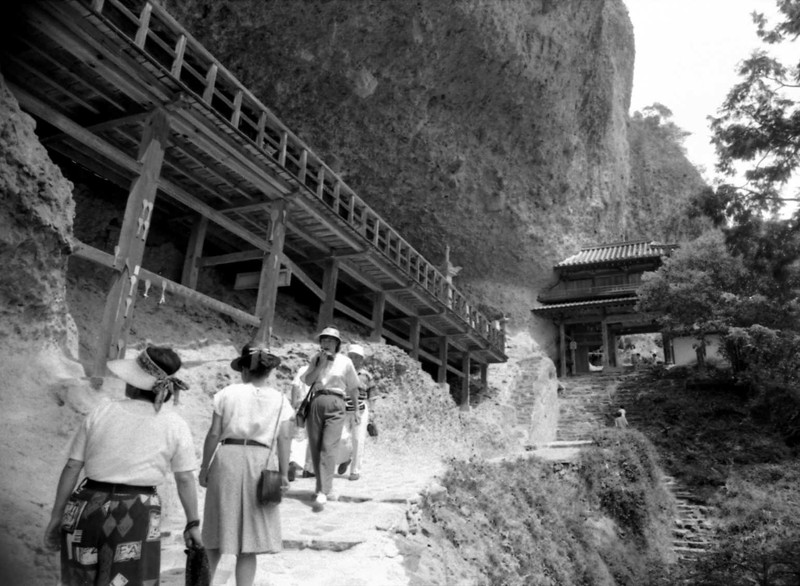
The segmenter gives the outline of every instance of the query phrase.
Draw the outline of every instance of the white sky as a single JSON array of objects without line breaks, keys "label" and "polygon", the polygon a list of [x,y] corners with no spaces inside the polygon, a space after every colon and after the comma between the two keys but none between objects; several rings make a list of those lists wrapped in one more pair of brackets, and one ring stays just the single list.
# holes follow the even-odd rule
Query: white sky
[{"label": "white sky", "polygon": [[673,121],[681,128],[692,133],[684,142],[689,159],[697,166],[705,168],[704,177],[710,182],[716,160],[706,117],[716,114],[728,91],[739,80],[735,73],[737,64],[760,46],[750,14],[755,10],[768,16],[776,14],[776,0],[625,0],[634,28],[636,51],[631,113],[659,101],[673,112]]}]

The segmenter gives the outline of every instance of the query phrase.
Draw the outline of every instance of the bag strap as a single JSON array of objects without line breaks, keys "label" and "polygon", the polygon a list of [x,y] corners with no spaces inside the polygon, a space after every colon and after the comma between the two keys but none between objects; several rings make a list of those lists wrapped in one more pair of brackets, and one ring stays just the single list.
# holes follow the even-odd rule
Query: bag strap
[{"label": "bag strap", "polygon": [[279,413],[277,418],[269,453],[265,465],[267,469],[277,441],[277,436],[278,430],[281,420],[282,410],[284,401],[284,397],[282,393],[280,394],[281,400],[281,405],[279,409]]}]

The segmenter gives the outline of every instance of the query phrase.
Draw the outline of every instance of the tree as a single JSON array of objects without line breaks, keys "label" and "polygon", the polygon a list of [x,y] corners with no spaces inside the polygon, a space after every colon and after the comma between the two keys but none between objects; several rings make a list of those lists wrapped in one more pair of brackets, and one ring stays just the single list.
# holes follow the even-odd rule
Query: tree
[{"label": "tree", "polygon": [[683,246],[656,271],[643,275],[643,283],[638,292],[639,297],[638,306],[640,311],[661,313],[661,322],[665,329],[674,334],[688,334],[697,335],[725,332],[732,326],[745,327],[758,323],[769,326],[786,323],[786,317],[763,292],[765,282],[748,269],[740,256],[734,256],[727,248],[724,235],[718,231],[710,231]]},{"label": "tree", "polygon": [[[725,206],[729,217],[748,219],[755,214],[777,211],[783,203],[782,189],[800,167],[800,62],[786,65],[762,50],[758,50],[741,63],[738,72],[742,80],[730,90],[722,106],[720,117],[710,117],[714,143],[719,157],[718,170],[731,178],[737,173],[739,164],[744,163],[744,185],[725,183],[719,186],[715,195],[719,205]],[[795,42],[800,34],[800,0],[776,0],[781,20],[771,28],[763,14],[753,13],[758,36],[769,45]]]}]

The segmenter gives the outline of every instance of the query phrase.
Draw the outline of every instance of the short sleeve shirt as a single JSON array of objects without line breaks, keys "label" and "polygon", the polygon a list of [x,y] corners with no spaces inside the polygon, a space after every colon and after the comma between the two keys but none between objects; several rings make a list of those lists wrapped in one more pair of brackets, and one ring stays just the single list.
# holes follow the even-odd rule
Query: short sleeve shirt
[{"label": "short sleeve shirt", "polygon": [[295,412],[283,393],[272,387],[257,387],[248,383],[237,383],[221,389],[213,398],[214,412],[221,417],[222,425],[221,439],[243,439],[254,440],[268,446],[272,444],[275,430],[280,413],[280,421],[291,421]]},{"label": "short sleeve shirt", "polygon": [[126,399],[118,401],[110,401],[100,405],[86,417],[73,438],[69,451],[69,458],[83,462],[86,476],[95,481],[142,486],[153,486],[161,484],[169,472],[185,472],[197,469],[197,458],[189,426],[183,418],[174,411],[171,405],[165,404],[157,413],[150,402]]},{"label": "short sleeve shirt", "polygon": [[347,396],[349,390],[358,388],[360,384],[359,378],[351,359],[343,354],[338,353],[334,355],[334,360],[328,362],[318,376],[317,381],[316,389],[320,390],[324,389],[339,392]]}]

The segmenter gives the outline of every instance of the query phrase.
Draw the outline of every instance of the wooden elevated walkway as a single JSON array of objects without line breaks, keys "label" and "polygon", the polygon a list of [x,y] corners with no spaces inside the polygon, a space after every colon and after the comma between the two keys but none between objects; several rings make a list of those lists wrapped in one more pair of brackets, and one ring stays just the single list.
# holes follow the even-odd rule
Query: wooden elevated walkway
[{"label": "wooden elevated walkway", "polygon": [[[152,214],[179,219],[190,236],[181,284],[160,279],[153,285],[192,298],[199,271],[206,266],[262,260],[262,271],[240,277],[259,289],[258,305],[251,317],[262,337],[269,335],[278,286],[297,280],[321,300],[320,325],[327,324],[337,312],[369,327],[374,338],[383,337],[409,350],[415,357],[438,365],[440,382],[448,372],[463,375],[472,360],[482,365],[505,361],[503,330],[479,312],[441,273],[379,216],[240,82],[159,5],[143,0],[56,0],[22,4],[10,50],[2,55],[2,73],[23,108],[37,119],[39,136],[50,151],[130,191],[118,247],[104,251],[76,243],[76,253],[113,268],[119,274],[106,308],[103,339],[98,344],[98,366],[123,351],[140,279],[147,272],[141,263]],[[224,253],[203,257],[203,242],[211,242]],[[218,308],[223,305],[198,294],[193,297]]]}]

